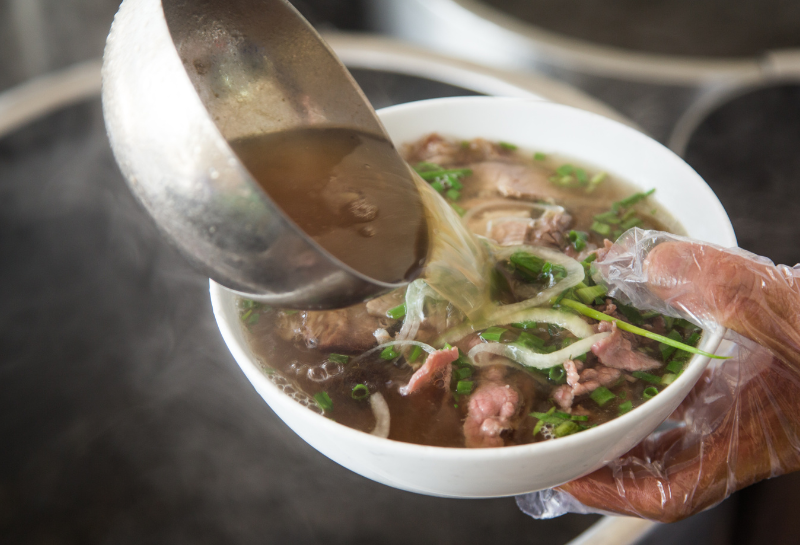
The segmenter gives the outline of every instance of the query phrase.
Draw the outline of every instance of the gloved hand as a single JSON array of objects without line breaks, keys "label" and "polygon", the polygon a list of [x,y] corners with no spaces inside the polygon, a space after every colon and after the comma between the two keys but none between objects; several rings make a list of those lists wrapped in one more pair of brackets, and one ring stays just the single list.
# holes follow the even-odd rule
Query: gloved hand
[{"label": "gloved hand", "polygon": [[599,275],[609,286],[611,295],[636,306],[684,317],[709,330],[720,324],[735,332],[721,348],[733,356],[730,360],[713,363],[668,422],[674,422],[677,427],[652,434],[630,452],[591,474],[553,489],[517,497],[520,509],[537,518],[548,518],[570,512],[592,512],[626,514],[663,522],[676,521],[713,506],[737,490],[761,480],[800,469],[800,269],[773,265],[770,261],[739,249],[727,250],[662,233],[637,230],[627,232],[598,264]]}]

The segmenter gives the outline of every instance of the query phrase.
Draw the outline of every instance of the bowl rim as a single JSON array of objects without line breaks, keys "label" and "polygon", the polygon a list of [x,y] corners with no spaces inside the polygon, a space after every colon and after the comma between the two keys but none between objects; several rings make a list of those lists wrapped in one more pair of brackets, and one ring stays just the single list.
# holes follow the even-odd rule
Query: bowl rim
[{"label": "bowl rim", "polygon": [[[390,449],[398,454],[414,457],[424,456],[442,460],[467,460],[473,462],[523,458],[577,446],[597,436],[624,434],[624,428],[629,428],[649,412],[655,412],[674,401],[672,396],[659,396],[610,421],[587,430],[555,440],[508,446],[500,448],[477,448],[443,447],[409,443],[375,436],[339,423],[303,406],[284,393],[265,374],[247,346],[238,342],[233,327],[241,327],[238,321],[232,322],[224,319],[223,306],[236,295],[210,279],[210,293],[214,315],[223,338],[236,361],[259,392],[265,389],[271,393],[269,405],[274,402],[288,409],[302,409],[296,412],[301,418],[338,435],[378,449]],[[648,146],[656,146],[685,165],[683,160],[666,147],[631,127],[594,113],[540,99],[528,99],[508,97],[448,97],[418,101],[397,105],[379,110],[382,123],[384,115],[401,115],[408,110],[452,104],[474,106],[478,103],[512,103],[535,107],[562,109],[599,119],[644,140]],[[670,386],[675,392],[690,382],[694,385],[710,361],[708,357],[695,355],[689,361],[684,371]],[[727,330],[721,327],[714,331],[705,333],[701,342],[702,349],[712,353],[717,350]],[[734,245],[735,235],[728,219],[728,224],[722,227]],[[698,174],[698,179],[716,200],[714,194]],[[727,213],[722,208],[723,215],[727,218]]]}]

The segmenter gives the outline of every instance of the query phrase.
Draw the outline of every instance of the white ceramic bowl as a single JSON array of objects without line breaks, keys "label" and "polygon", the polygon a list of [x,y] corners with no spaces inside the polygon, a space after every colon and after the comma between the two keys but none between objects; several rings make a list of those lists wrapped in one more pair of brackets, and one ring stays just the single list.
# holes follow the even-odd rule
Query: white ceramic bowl
[{"label": "white ceramic bowl", "polygon": [[[460,449],[422,446],[383,439],[348,428],[307,409],[281,392],[260,370],[244,338],[233,294],[211,281],[211,295],[214,312],[223,337],[239,365],[258,392],[283,421],[313,447],[336,462],[368,478],[401,489],[431,495],[455,497],[488,497],[514,495],[555,486],[594,470],[630,449],[661,423],[688,393],[708,363],[708,359],[694,356],[683,374],[659,395],[638,408],[610,422],[580,433],[548,442],[494,449]],[[656,188],[656,199],[670,211],[692,237],[726,246],[736,245],[733,229],[718,199],[696,172],[668,149],[631,128],[592,113],[544,101],[487,97],[430,100],[390,107],[378,113],[395,143],[410,142],[431,131],[464,139],[476,137],[513,142],[522,148],[566,156],[612,173],[643,189]],[[721,333],[706,336],[700,348],[713,352],[720,342]]]}]

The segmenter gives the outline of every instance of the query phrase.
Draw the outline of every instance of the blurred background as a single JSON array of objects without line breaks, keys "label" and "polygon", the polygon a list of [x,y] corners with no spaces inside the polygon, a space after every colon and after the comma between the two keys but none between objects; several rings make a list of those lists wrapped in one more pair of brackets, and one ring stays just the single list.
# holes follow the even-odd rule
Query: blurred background
[{"label": "blurred background", "polygon": [[[711,544],[796,543],[799,527],[792,511],[800,497],[800,479],[790,475],[745,489],[714,509],[680,523],[605,540],[587,532],[601,517],[570,515],[550,521],[535,521],[518,511],[513,499],[448,500],[403,493],[363,479],[321,456],[290,432],[252,390],[222,343],[211,314],[206,280],[165,243],[127,190],[108,147],[99,102],[99,60],[119,0],[0,0],[0,542],[33,544],[248,543],[489,543],[707,543]],[[742,247],[786,264],[800,261],[796,216],[800,213],[800,52],[800,3],[787,0],[604,0],[294,0],[295,6],[329,39],[376,107],[433,97],[484,94],[542,97],[580,107],[632,124],[680,153],[711,185],[730,214]]]}]

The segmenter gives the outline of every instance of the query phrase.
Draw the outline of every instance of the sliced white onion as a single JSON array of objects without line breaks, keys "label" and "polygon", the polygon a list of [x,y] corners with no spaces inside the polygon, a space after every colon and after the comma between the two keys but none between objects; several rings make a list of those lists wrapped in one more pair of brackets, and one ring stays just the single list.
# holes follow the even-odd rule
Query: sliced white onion
[{"label": "sliced white onion", "polygon": [[609,336],[610,332],[602,332],[578,341],[562,349],[552,353],[544,354],[516,345],[491,342],[478,344],[469,351],[468,357],[478,366],[487,365],[477,362],[476,358],[477,354],[486,352],[502,356],[526,366],[541,369],[550,368],[588,352],[594,343]]},{"label": "sliced white onion", "polygon": [[511,314],[518,311],[535,307],[547,302],[552,298],[565,290],[575,286],[585,279],[585,271],[581,263],[555,250],[542,247],[523,246],[517,246],[496,248],[494,254],[495,259],[499,260],[508,259],[516,252],[523,251],[550,262],[564,267],[567,272],[567,276],[551,287],[545,289],[532,298],[516,303],[498,307],[497,314],[499,319],[506,314]]},{"label": "sliced white onion", "polygon": [[470,333],[496,326],[518,322],[531,321],[556,325],[569,331],[578,338],[585,338],[595,333],[593,328],[578,315],[553,309],[543,308],[524,309],[511,313],[503,312],[500,306],[501,311],[490,314],[485,319],[475,323],[466,323],[443,334],[437,341],[437,345],[447,343],[453,344]]},{"label": "sliced white onion", "polygon": [[410,284],[406,292],[405,297],[406,313],[403,325],[396,337],[399,340],[406,340],[415,338],[421,324],[424,319],[424,304],[426,296],[435,299],[441,299],[441,296],[434,290],[423,280],[417,279]]},{"label": "sliced white onion", "polygon": [[376,425],[370,434],[383,438],[388,438],[390,427],[390,417],[389,408],[383,396],[378,391],[370,396],[370,405],[376,420]]},{"label": "sliced white onion", "polygon": [[418,341],[406,340],[395,340],[381,344],[357,356],[353,361],[358,361],[376,352],[381,351],[387,347],[392,346],[408,346],[412,345],[420,347],[428,353],[436,352],[436,349],[429,345]]}]

